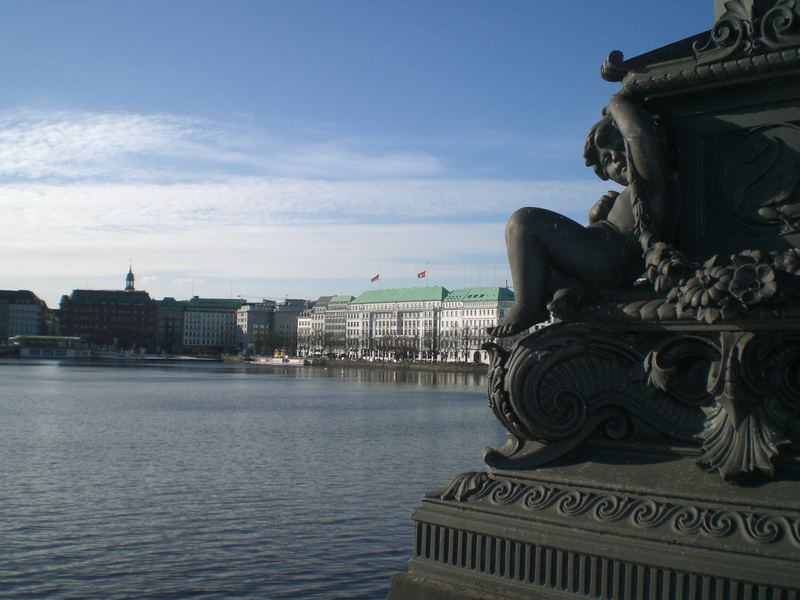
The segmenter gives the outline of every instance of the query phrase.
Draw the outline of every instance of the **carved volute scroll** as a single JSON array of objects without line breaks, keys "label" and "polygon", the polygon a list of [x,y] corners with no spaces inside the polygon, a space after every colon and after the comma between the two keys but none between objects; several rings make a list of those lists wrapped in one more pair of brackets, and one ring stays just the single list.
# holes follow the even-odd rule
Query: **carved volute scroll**
[{"label": "carved volute scroll", "polygon": [[693,47],[698,63],[702,65],[742,55],[749,55],[771,49],[800,45],[800,17],[797,0],[780,0],[769,2],[761,0],[725,0],[723,4],[724,10],[714,24],[706,44],[695,43]]},{"label": "carved volute scroll", "polygon": [[503,469],[525,469],[554,463],[597,439],[634,443],[644,435],[650,445],[660,440],[665,447],[677,443],[700,448],[699,465],[731,481],[775,475],[775,459],[791,446],[792,427],[800,426],[800,332],[762,335],[748,332],[698,331],[692,334],[614,335],[595,324],[554,325],[522,340],[511,354],[490,343],[486,348],[493,354],[493,368],[490,374],[490,406],[511,433],[509,443],[499,450],[486,450],[483,457],[490,466]]}]

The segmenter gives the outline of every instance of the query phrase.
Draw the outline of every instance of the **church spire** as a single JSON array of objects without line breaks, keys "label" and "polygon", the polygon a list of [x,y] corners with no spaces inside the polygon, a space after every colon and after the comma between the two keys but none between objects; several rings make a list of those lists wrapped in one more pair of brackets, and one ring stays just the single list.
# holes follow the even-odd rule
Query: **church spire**
[{"label": "church spire", "polygon": [[134,275],[132,271],[132,263],[129,267],[129,271],[126,277],[125,291],[135,291],[134,282]]}]

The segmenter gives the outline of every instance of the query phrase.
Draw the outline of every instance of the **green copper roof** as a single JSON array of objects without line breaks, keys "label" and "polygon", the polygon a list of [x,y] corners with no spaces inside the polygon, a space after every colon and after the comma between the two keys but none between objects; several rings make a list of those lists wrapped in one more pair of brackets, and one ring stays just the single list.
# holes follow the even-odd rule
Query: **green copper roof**
[{"label": "green copper roof", "polygon": [[465,288],[452,291],[445,299],[446,302],[456,301],[463,302],[498,301],[514,301],[514,294],[509,288],[489,287],[479,287],[477,288]]},{"label": "green copper roof", "polygon": [[349,303],[355,298],[350,295],[337,295],[332,297],[328,304],[328,309],[337,309],[346,308]]},{"label": "green copper roof", "polygon": [[368,291],[363,293],[351,302],[353,304],[367,304],[372,303],[397,302],[441,301],[447,296],[448,291],[441,286],[431,286],[429,287],[403,288]]},{"label": "green copper roof", "polygon": [[188,301],[187,308],[197,310],[237,310],[242,307],[243,301],[239,299],[219,299],[194,297]]}]

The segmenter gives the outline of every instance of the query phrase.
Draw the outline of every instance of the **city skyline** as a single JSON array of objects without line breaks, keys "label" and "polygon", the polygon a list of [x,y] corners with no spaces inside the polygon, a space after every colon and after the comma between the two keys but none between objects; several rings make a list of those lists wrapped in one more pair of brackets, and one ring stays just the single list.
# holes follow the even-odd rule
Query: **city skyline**
[{"label": "city skyline", "polygon": [[[629,56],[709,28],[712,8],[685,0],[658,7],[629,0],[612,5],[521,2],[443,2],[238,3],[164,2],[4,3],[0,10],[0,30],[7,60],[0,68],[7,92],[0,101],[0,207],[7,223],[0,250],[9,260],[0,261],[0,289],[31,289],[54,307],[62,294],[79,287],[115,289],[132,258],[138,286],[156,297],[209,297],[317,297],[330,293],[359,293],[379,271],[384,288],[434,284],[453,288],[510,283],[503,239],[504,221],[519,206],[535,205],[554,209],[582,222],[594,201],[612,185],[597,180],[581,159],[583,137],[614,87],[600,80],[596,70],[609,51],[620,48]],[[658,39],[640,23],[658,22]],[[419,283],[415,275],[428,265],[430,279]],[[572,23],[568,40],[563,35],[565,22]]]}]

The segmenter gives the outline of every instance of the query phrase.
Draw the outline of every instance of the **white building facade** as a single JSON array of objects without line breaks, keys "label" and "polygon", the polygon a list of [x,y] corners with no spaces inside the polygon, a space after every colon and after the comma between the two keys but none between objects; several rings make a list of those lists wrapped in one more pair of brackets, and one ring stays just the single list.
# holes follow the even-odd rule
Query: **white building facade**
[{"label": "white building facade", "polygon": [[184,350],[197,354],[214,354],[234,351],[237,347],[237,312],[243,304],[243,300],[200,298],[196,296],[188,301],[184,315],[184,331],[183,344]]},{"label": "white building facade", "polygon": [[501,323],[514,302],[514,294],[507,288],[491,287],[462,288],[450,292],[444,300],[441,315],[440,353],[443,361],[454,362],[488,362],[489,358],[485,350],[481,350],[481,345],[490,340],[487,329]]}]

